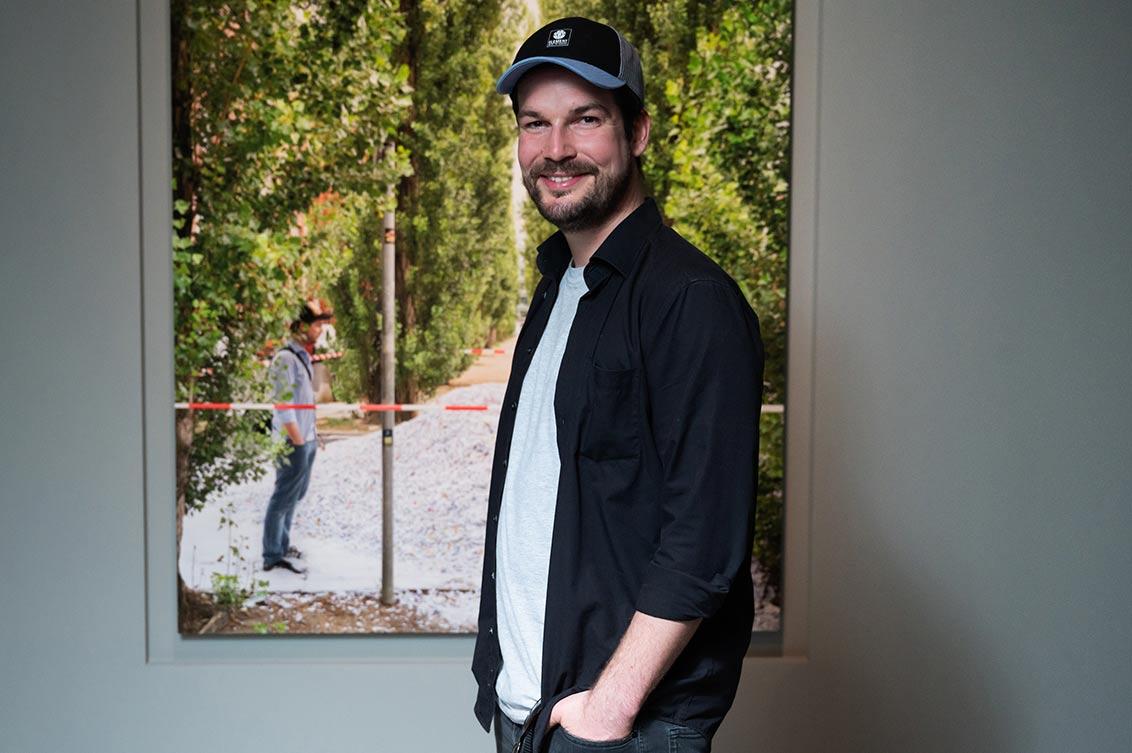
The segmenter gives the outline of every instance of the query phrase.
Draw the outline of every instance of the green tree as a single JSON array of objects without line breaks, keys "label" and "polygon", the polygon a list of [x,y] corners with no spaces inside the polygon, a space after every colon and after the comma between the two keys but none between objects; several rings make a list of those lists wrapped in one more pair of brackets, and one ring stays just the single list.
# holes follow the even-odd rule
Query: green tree
[{"label": "green tree", "polygon": [[[397,256],[396,271],[397,334],[396,401],[415,403],[467,367],[471,359],[462,352],[468,346],[489,344],[513,332],[517,281],[516,255],[510,208],[510,172],[513,129],[509,108],[493,90],[494,79],[518,44],[516,22],[522,16],[518,2],[494,0],[455,2],[403,0],[400,8],[406,31],[398,57],[413,92],[396,136],[397,148],[407,156],[412,168],[396,188]],[[333,289],[341,330],[353,350],[343,368],[354,373],[345,380],[371,400],[380,399],[381,225],[386,198],[377,196],[356,226],[357,234],[349,260]]]}]

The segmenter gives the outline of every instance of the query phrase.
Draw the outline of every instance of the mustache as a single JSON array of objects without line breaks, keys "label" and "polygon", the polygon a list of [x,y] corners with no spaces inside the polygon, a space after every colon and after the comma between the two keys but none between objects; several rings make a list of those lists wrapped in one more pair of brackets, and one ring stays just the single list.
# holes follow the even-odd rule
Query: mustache
[{"label": "mustache", "polygon": [[527,172],[532,178],[557,173],[567,173],[575,175],[590,174],[596,174],[596,167],[591,163],[573,159],[558,162],[545,159],[532,168]]}]

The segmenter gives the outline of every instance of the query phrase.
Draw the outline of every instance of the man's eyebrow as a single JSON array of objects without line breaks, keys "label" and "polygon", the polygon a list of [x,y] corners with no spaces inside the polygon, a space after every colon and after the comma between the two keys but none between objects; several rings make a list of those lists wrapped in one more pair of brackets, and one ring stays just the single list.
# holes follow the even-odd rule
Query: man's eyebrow
[{"label": "man's eyebrow", "polygon": [[584,104],[578,107],[574,108],[571,112],[572,115],[580,115],[590,110],[598,110],[608,116],[610,113],[609,109],[599,102],[595,100]]},{"label": "man's eyebrow", "polygon": [[[574,108],[570,113],[574,117],[582,114],[591,110],[598,110],[605,114],[607,117],[611,115],[610,110],[598,101],[594,100]],[[518,112],[517,116],[521,118],[524,117],[543,118],[542,114],[537,111],[530,109],[523,109]]]}]

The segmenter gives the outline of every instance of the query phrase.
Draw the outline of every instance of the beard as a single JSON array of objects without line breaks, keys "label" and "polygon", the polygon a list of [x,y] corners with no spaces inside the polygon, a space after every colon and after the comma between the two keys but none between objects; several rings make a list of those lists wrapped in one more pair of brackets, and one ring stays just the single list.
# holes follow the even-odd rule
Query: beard
[{"label": "beard", "polygon": [[[619,172],[602,172],[590,163],[574,160],[559,162],[544,160],[522,174],[523,184],[541,215],[549,222],[565,232],[588,230],[601,225],[616,211],[630,188],[633,169],[628,165]],[[553,194],[560,193],[537,182],[541,175],[562,172],[574,175],[592,175],[594,180],[588,192],[575,198],[572,203],[548,205],[543,199],[543,190]]]}]

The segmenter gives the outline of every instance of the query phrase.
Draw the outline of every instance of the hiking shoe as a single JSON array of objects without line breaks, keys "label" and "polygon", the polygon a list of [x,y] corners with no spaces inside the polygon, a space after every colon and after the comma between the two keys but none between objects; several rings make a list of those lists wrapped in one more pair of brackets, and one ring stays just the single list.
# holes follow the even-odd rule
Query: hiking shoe
[{"label": "hiking shoe", "polygon": [[285,556],[297,559],[303,559],[303,552],[297,548],[293,546],[289,546],[286,552],[285,551]]}]

